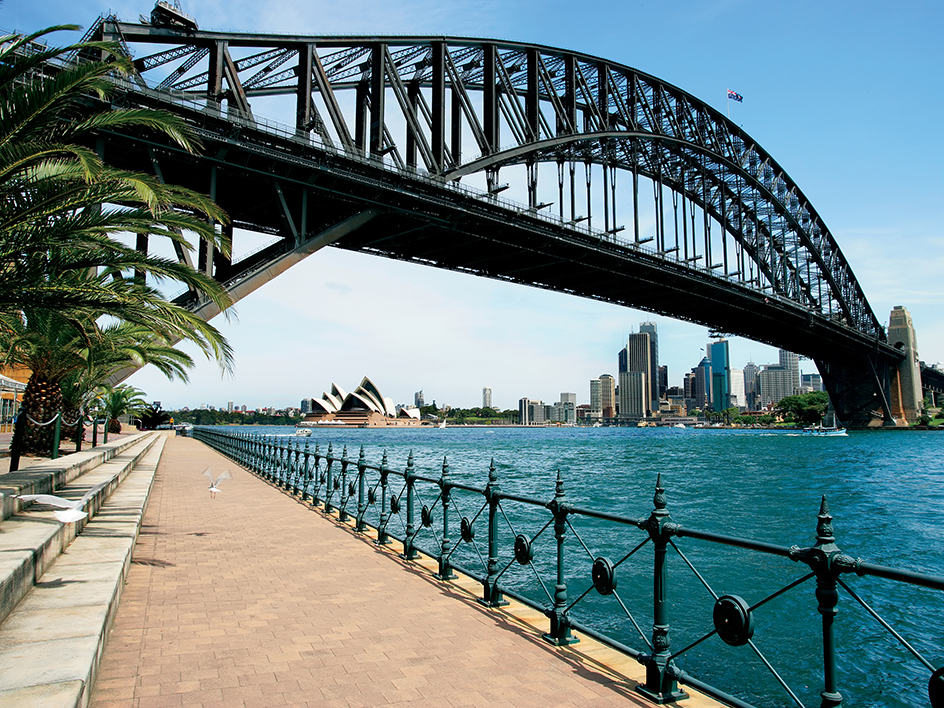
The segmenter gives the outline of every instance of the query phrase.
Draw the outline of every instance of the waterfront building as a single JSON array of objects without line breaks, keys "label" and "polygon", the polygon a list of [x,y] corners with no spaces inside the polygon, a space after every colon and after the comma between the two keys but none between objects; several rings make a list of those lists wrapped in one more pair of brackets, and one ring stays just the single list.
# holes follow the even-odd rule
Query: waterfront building
[{"label": "waterfront building", "polygon": [[735,406],[741,411],[747,410],[745,391],[744,371],[741,369],[732,369],[729,371],[730,377],[730,400],[731,406]]},{"label": "waterfront building", "polygon": [[625,348],[619,352],[618,363],[618,373],[635,372],[642,373],[644,378],[643,384],[647,391],[643,417],[649,416],[653,410],[658,410],[658,384],[655,379],[652,355],[652,344],[649,332],[630,333]]},{"label": "waterfront building", "polygon": [[658,410],[658,401],[664,394],[667,383],[663,385],[659,376],[659,354],[657,324],[650,321],[640,323],[639,333],[648,334],[649,338],[650,356],[650,363],[651,371],[649,380],[649,384],[651,389],[651,399],[653,403],[650,409],[654,411]]},{"label": "waterfront building", "polygon": [[710,404],[711,380],[711,362],[709,356],[704,356],[700,363],[693,370],[695,377],[694,387],[693,391],[695,400],[695,407],[703,411],[707,409]]},{"label": "waterfront building", "polygon": [[808,392],[818,392],[823,391],[823,384],[821,375],[817,373],[813,373],[809,374],[801,374],[801,391],[805,393]]},{"label": "waterfront building", "polygon": [[668,380],[668,369],[667,365],[660,365],[657,370],[658,392],[658,397],[660,400],[667,395],[667,390],[669,389]]},{"label": "waterfront building", "polygon": [[759,375],[759,400],[761,408],[775,406],[784,398],[794,395],[795,388],[792,376],[792,372],[780,365],[765,365]]},{"label": "waterfront building", "polygon": [[543,425],[547,418],[547,413],[545,404],[539,400],[532,400],[526,397],[519,399],[519,420],[522,425]]},{"label": "waterfront building", "polygon": [[590,379],[590,400],[588,416],[591,420],[598,420],[602,418],[602,391],[603,383],[600,378]]},{"label": "waterfront building", "polygon": [[745,403],[748,410],[756,410],[758,398],[758,379],[760,368],[751,361],[743,369]]},{"label": "waterfront building", "polygon": [[789,395],[795,395],[799,392],[800,384],[800,376],[799,355],[780,348],[779,353],[779,364],[788,372],[789,382],[793,390]]},{"label": "waterfront building", "polygon": [[600,378],[601,384],[601,394],[602,418],[612,418],[616,416],[616,394],[615,389],[616,385],[614,377],[608,374],[601,374]]},{"label": "waterfront building", "polygon": [[492,392],[490,387],[483,387],[483,402],[482,404],[483,408],[492,408]]},{"label": "waterfront building", "polygon": [[724,410],[730,406],[730,382],[728,342],[724,338],[709,344],[709,353],[711,377],[710,382],[710,403],[714,411],[719,412]]},{"label": "waterfront building", "polygon": [[648,406],[648,398],[651,393],[651,389],[648,384],[644,373],[639,371],[620,371],[619,376],[619,420],[626,420],[641,419],[649,416],[651,412]]},{"label": "waterfront building", "polygon": [[397,409],[391,398],[383,396],[375,384],[365,376],[356,389],[349,394],[333,383],[330,392],[324,392],[321,399],[310,399],[312,409],[301,422],[303,426],[326,425],[349,425],[361,427],[388,426],[411,426],[420,424],[418,409]]},{"label": "waterfront building", "polygon": [[576,393],[562,392],[560,395],[560,402],[561,416],[558,421],[567,424],[575,424],[577,419],[576,412],[577,408],[576,399]]}]

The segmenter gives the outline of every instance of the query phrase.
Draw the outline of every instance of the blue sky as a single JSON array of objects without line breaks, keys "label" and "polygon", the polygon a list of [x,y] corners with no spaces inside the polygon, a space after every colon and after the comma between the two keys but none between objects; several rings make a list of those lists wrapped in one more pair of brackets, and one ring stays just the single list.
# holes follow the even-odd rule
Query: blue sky
[{"label": "blue sky", "polygon": [[[940,127],[944,105],[943,5],[933,2],[676,2],[525,2],[521,0],[364,1],[287,3],[267,0],[183,1],[183,8],[208,29],[308,34],[442,34],[527,41],[589,53],[636,68],[674,84],[725,112],[727,87],[745,96],[742,104],[731,105],[731,117],[773,155],[805,192],[836,238],[880,320],[886,321],[892,306],[904,305],[913,315],[921,358],[928,362],[944,361],[944,312],[940,305],[944,275],[944,176]],[[397,402],[411,402],[414,390],[449,406],[480,406],[482,386],[491,386],[496,406],[513,407],[522,395],[554,402],[562,391],[576,391],[579,403],[589,400],[589,378],[616,371],[616,354],[647,313],[372,257],[324,249],[239,303],[231,321],[214,320],[237,350],[235,376],[222,376],[214,363],[200,362],[187,386],[143,369],[128,380],[167,408],[234,403],[251,407],[297,405],[302,397],[320,395],[333,381],[350,390],[366,375]],[[0,7],[0,28],[28,31],[59,23],[91,24],[109,9],[128,22],[150,12],[150,2],[75,2],[6,0]],[[659,328],[660,354],[674,386],[700,360],[708,335],[707,329],[655,316]],[[732,365],[773,363],[777,352],[758,343],[732,340]]]}]

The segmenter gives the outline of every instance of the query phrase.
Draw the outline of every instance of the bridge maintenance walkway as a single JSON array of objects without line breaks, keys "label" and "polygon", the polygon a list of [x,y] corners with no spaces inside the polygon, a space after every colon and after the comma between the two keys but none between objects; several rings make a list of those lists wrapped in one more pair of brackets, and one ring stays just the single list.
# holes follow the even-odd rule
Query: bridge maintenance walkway
[{"label": "bridge maintenance walkway", "polygon": [[[477,604],[478,583],[465,579],[443,584],[432,577],[433,563],[407,563],[396,556],[397,545],[381,549],[367,537],[317,513],[192,438],[166,438],[118,608],[97,673],[90,704],[94,708],[180,706],[224,707],[329,706],[490,706],[647,706],[632,688],[645,674],[642,666],[586,638],[572,647],[556,648],[541,640],[547,619],[515,603],[496,611]],[[217,474],[228,468],[233,476],[221,483],[217,498],[210,499],[205,468]],[[678,705],[689,708],[720,705],[696,694]]]}]

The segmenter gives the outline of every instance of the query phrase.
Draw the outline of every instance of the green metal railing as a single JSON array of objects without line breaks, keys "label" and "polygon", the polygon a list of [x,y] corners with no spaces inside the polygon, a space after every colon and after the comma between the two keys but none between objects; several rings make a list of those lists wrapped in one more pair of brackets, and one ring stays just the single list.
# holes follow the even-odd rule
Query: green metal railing
[{"label": "green metal railing", "polygon": [[[86,421],[85,415],[80,412],[74,421],[70,422],[63,419],[63,415],[61,411],[45,422],[36,421],[21,408],[14,419],[14,430],[10,448],[10,471],[18,471],[23,445],[23,440],[27,426],[43,427],[54,425],[50,446],[50,459],[57,459],[60,453],[61,435],[62,426],[75,427],[75,452],[81,452],[84,431],[83,427]],[[93,429],[92,447],[97,446],[97,426],[100,419],[96,418],[92,421]],[[105,418],[104,443],[107,443],[109,417]]]},{"label": "green metal railing", "polygon": [[[492,461],[485,488],[454,482],[445,458],[438,477],[423,476],[416,468],[412,452],[401,470],[390,466],[385,451],[380,465],[368,464],[363,448],[353,460],[345,447],[339,456],[330,443],[326,452],[302,438],[229,432],[209,427],[195,427],[192,435],[277,487],[341,521],[352,521],[357,532],[376,529],[378,544],[402,543],[402,558],[415,559],[422,552],[437,560],[439,579],[454,579],[456,570],[482,583],[481,603],[492,608],[506,604],[506,596],[544,612],[550,622],[543,639],[557,646],[579,642],[573,631],[592,637],[632,657],[646,668],[646,680],[636,689],[656,704],[673,703],[688,696],[680,686],[689,686],[737,708],[753,708],[751,704],[685,672],[676,661],[716,635],[727,648],[753,652],[795,706],[806,706],[752,639],[759,609],[802,585],[815,582],[816,611],[821,615],[823,688],[819,695],[820,708],[842,705],[837,678],[837,643],[835,624],[842,589],[929,674],[927,695],[913,698],[910,704],[944,708],[944,667],[934,665],[885,620],[843,578],[868,576],[944,592],[944,578],[868,563],[843,553],[836,543],[830,511],[824,496],[817,516],[816,543],[809,547],[788,547],[684,527],[671,519],[661,475],[656,483],[652,512],[646,517],[634,518],[571,505],[559,472],[552,498],[542,499],[504,492]],[[753,604],[735,594],[718,594],[679,545],[682,538],[788,559],[809,569]],[[677,554],[711,598],[711,627],[677,651],[670,642],[669,557]],[[633,583],[632,562],[640,549],[652,547],[652,623],[648,634],[618,591],[618,574]],[[578,616],[581,607],[605,601],[632,626],[644,648],[630,646]],[[610,551],[638,533],[630,549],[616,560],[592,550],[585,537],[602,532],[620,541],[603,543]],[[486,526],[486,549],[480,548],[475,532]],[[567,553],[574,541],[580,549],[574,558]],[[581,590],[571,597],[574,584]]]}]

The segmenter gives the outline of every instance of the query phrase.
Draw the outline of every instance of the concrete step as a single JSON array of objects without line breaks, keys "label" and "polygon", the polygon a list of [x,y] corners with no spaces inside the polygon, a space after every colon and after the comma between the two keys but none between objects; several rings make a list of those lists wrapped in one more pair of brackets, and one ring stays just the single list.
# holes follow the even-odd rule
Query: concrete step
[{"label": "concrete step", "polygon": [[[138,462],[162,436],[157,433],[146,433],[115,444],[115,448],[78,453],[27,468],[22,473],[0,477],[0,491],[4,496],[4,506],[18,512],[0,521],[0,623],[4,620],[40,578],[50,565],[85,527],[101,506]],[[90,489],[100,484],[104,486],[84,505],[89,517],[74,523],[64,524],[55,519],[51,507],[14,498],[15,494],[49,493],[66,498],[79,499]],[[67,484],[57,484],[62,479],[71,479]]]},{"label": "concrete step", "polygon": [[[134,457],[134,463],[121,477],[123,481],[97,509],[74,539],[51,564],[0,626],[0,705],[12,708],[35,706],[72,708],[87,706],[108,631],[116,611],[149,495],[166,436],[156,435],[138,444],[147,448],[136,455],[137,446],[125,453]],[[104,470],[102,474],[114,474],[114,470]]]},{"label": "concrete step", "polygon": [[0,521],[11,517],[23,507],[23,503],[12,496],[20,494],[55,494],[61,496],[58,491],[88,471],[95,468],[149,437],[153,437],[155,433],[144,432],[61,457],[57,459],[40,462],[23,469],[0,476],[0,500],[2,504],[0,511]]}]

